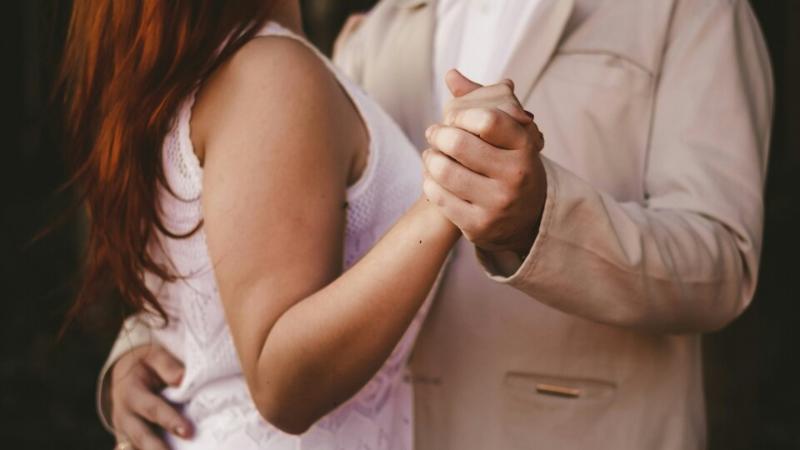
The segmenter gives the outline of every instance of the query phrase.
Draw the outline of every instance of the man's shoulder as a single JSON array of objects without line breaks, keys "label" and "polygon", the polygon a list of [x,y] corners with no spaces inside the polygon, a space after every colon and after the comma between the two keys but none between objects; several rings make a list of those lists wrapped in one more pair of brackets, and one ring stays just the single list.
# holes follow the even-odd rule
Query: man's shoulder
[{"label": "man's shoulder", "polygon": [[366,18],[362,24],[359,31],[364,31],[378,38],[386,34],[387,28],[393,22],[402,15],[422,7],[429,4],[431,0],[380,0],[367,14]]},{"label": "man's shoulder", "polygon": [[334,61],[351,78],[362,84],[363,71],[366,66],[372,66],[386,50],[387,40],[391,40],[391,30],[398,21],[408,4],[408,0],[381,0],[367,12],[364,18],[349,35],[334,55]]},{"label": "man's shoulder", "polygon": [[690,23],[707,21],[709,17],[716,17],[723,20],[728,16],[732,16],[742,8],[749,8],[749,2],[746,0],[675,0],[676,4],[675,11],[675,18],[677,23]]}]

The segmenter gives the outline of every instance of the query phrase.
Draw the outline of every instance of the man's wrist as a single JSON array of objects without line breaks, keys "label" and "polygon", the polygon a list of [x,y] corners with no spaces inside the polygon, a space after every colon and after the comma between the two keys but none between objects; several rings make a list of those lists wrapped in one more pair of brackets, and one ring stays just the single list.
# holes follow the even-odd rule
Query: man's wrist
[{"label": "man's wrist", "polygon": [[492,267],[490,271],[500,275],[509,276],[517,271],[522,265],[528,257],[538,237],[542,220],[544,208],[542,207],[534,223],[522,237],[514,241],[514,244],[502,246],[493,246],[489,248],[476,244],[476,248],[484,261]]},{"label": "man's wrist", "polygon": [[540,227],[542,220],[542,216],[541,212],[540,212],[530,234],[530,238],[513,250],[515,254],[519,257],[520,261],[524,261],[529,254],[538,236]]}]

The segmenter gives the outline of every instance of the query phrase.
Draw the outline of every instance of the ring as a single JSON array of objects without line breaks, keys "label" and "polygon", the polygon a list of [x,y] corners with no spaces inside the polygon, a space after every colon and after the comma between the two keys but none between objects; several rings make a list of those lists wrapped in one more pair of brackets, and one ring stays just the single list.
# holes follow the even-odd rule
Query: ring
[{"label": "ring", "polygon": [[117,443],[117,444],[114,448],[114,450],[135,450],[133,446],[130,442],[126,441],[121,441]]}]

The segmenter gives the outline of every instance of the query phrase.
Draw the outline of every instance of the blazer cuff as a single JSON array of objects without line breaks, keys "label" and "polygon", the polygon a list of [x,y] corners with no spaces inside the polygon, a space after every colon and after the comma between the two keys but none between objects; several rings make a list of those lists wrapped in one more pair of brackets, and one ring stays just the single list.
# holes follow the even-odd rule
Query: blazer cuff
[{"label": "blazer cuff", "polygon": [[514,285],[516,280],[525,279],[532,269],[548,236],[555,206],[558,202],[558,183],[557,166],[544,156],[540,156],[545,171],[547,183],[547,193],[537,234],[532,247],[523,260],[513,252],[491,252],[476,248],[477,257],[489,278],[500,283]]},{"label": "blazer cuff", "polygon": [[140,320],[138,316],[132,316],[125,321],[105,363],[100,372],[98,379],[96,391],[96,400],[98,415],[102,424],[107,431],[113,435],[115,433],[110,415],[111,405],[109,396],[110,380],[108,376],[111,369],[116,362],[125,354],[138,347],[150,344],[152,338],[149,327]]}]

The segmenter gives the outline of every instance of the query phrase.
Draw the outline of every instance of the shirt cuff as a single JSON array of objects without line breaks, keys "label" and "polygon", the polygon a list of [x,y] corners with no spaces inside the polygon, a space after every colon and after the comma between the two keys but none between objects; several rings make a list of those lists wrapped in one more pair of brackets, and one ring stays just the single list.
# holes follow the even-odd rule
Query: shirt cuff
[{"label": "shirt cuff", "polygon": [[547,239],[551,225],[551,220],[554,215],[553,211],[558,203],[558,183],[556,175],[557,170],[552,162],[545,157],[540,156],[545,171],[547,183],[547,194],[538,231],[531,248],[524,259],[512,251],[492,252],[476,248],[476,254],[479,261],[489,278],[500,283],[513,285],[516,280],[523,278],[532,270],[540,252],[541,247]]}]

